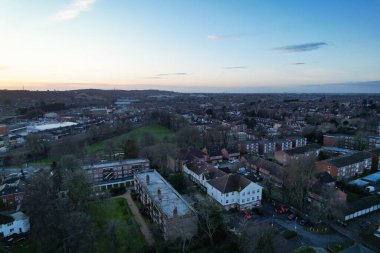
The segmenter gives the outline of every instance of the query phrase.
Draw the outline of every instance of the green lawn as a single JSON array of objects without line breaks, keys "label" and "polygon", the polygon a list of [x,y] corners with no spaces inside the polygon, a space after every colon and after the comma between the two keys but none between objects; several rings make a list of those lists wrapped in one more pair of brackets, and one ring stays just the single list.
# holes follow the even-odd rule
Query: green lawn
[{"label": "green lawn", "polygon": [[148,125],[138,128],[137,128],[127,133],[117,136],[95,143],[91,145],[86,148],[86,152],[87,154],[91,154],[104,150],[105,146],[107,142],[111,141],[115,147],[123,146],[122,145],[122,141],[129,138],[134,139],[138,144],[140,141],[140,139],[144,132],[148,132],[152,134],[154,137],[156,142],[158,142],[162,140],[162,139],[166,137],[170,137],[174,135],[174,132],[160,125],[154,124],[150,124],[152,125]]},{"label": "green lawn", "polygon": [[116,252],[143,252],[146,247],[145,239],[140,230],[139,226],[136,222],[125,200],[120,198],[106,200],[100,204],[98,203],[93,206],[91,215],[92,215],[97,225],[100,229],[101,233],[95,242],[97,251],[99,253],[111,251],[111,229],[111,224],[116,224],[115,234],[116,234]]},{"label": "green lawn", "polygon": [[47,157],[48,158],[44,158],[44,159],[32,162],[29,163],[28,166],[32,166],[36,167],[41,166],[51,165],[54,160],[55,159],[51,158]]},{"label": "green lawn", "polygon": [[301,246],[301,247],[296,249],[291,252],[293,253],[315,253],[315,250],[313,248],[306,246]]},{"label": "green lawn", "polygon": [[332,243],[329,245],[328,246],[328,250],[334,253],[337,253],[351,246],[353,244],[351,243],[344,243],[338,242],[336,243]]},{"label": "green lawn", "polygon": [[10,253],[36,253],[37,251],[35,247],[31,241],[29,240],[27,240],[22,243],[18,245],[10,250]]}]

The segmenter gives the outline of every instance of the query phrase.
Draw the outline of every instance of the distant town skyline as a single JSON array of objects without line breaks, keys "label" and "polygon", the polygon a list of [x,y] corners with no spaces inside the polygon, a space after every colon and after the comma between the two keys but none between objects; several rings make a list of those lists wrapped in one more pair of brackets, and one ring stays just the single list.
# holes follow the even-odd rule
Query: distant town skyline
[{"label": "distant town skyline", "polygon": [[96,88],[103,89],[155,89],[192,92],[292,92],[299,89],[303,92],[328,92],[323,84],[332,84],[330,92],[379,92],[380,68],[380,34],[378,30],[380,26],[380,1],[329,0],[325,1],[215,1],[204,0],[188,1],[181,0],[175,1],[148,0],[134,1],[75,0],[60,1],[56,0],[17,1],[6,0],[0,3],[0,89],[63,90]]}]

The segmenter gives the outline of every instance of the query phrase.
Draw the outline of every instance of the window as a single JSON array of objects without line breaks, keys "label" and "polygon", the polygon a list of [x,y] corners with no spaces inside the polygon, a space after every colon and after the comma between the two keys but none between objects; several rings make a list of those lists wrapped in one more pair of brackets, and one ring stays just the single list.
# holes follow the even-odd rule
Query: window
[{"label": "window", "polygon": [[252,197],[252,202],[254,199],[254,197]]},{"label": "window", "polygon": [[250,192],[249,192],[246,194],[250,195]]},{"label": "window", "polygon": [[245,196],[245,192],[244,191],[243,196]]},{"label": "window", "polygon": [[228,200],[226,200],[227,205],[228,204]]},{"label": "window", "polygon": [[257,189],[257,193],[261,192],[259,191],[261,190]]},{"label": "window", "polygon": [[259,200],[259,196],[257,196],[257,200]]},{"label": "window", "polygon": [[11,231],[9,232],[14,232],[14,228],[13,228],[9,230]]}]

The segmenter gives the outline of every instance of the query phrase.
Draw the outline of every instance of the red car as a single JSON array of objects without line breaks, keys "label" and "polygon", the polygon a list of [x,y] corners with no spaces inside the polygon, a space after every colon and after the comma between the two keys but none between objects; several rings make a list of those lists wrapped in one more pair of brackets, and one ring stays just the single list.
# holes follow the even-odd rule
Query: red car
[{"label": "red car", "polygon": [[252,217],[249,213],[248,211],[242,211],[242,213],[243,217],[249,220],[253,218]]},{"label": "red car", "polygon": [[290,209],[285,205],[279,205],[275,207],[275,212],[280,214],[285,213]]}]

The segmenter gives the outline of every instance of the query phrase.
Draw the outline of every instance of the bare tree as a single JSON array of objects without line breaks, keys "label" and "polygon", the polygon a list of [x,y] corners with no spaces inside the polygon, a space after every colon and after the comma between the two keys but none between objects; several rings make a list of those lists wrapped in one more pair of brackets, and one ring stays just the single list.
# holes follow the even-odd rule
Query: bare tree
[{"label": "bare tree", "polygon": [[315,170],[315,157],[306,157],[304,158],[290,160],[292,161],[289,164],[286,169],[286,176],[284,182],[284,186],[286,193],[286,195],[290,203],[296,207],[302,210],[304,207],[304,203],[307,196],[310,190],[311,184],[312,176]]}]

